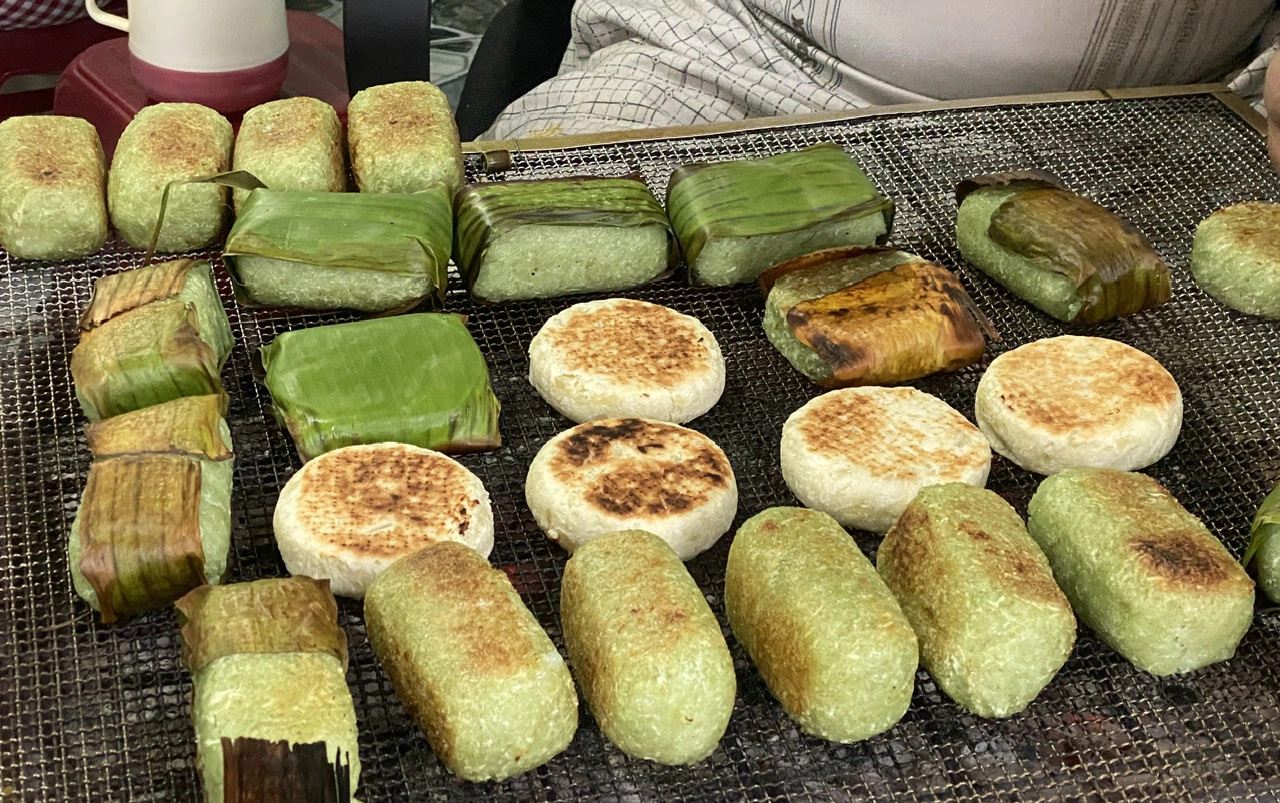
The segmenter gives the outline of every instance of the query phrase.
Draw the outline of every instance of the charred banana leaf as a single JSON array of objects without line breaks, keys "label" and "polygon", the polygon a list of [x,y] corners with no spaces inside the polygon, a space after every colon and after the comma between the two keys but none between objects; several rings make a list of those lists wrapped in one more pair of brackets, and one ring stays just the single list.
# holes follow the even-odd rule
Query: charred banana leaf
[{"label": "charred banana leaf", "polygon": [[668,274],[678,260],[678,249],[664,210],[638,175],[615,178],[590,177],[472,184],[462,188],[455,201],[457,216],[455,255],[473,298],[491,302],[563,296],[576,293],[617,291],[636,287]]},{"label": "charred banana leaf", "polygon": [[370,313],[409,308],[433,296],[443,301],[452,236],[452,208],[446,187],[438,184],[415,194],[378,194],[253,190],[243,205],[225,244],[224,257],[244,300],[255,305],[317,309],[354,309]]},{"label": "charred banana leaf", "polygon": [[911,254],[887,248],[846,247],[823,250],[786,262],[761,276],[761,286],[767,293],[764,329],[771,342],[800,371],[823,387],[894,384],[942,371],[957,370],[975,362],[985,350],[984,332],[999,338],[951,271]]},{"label": "charred banana leaf", "polygon": [[461,318],[451,314],[425,313],[340,324],[284,333],[260,352],[267,387],[271,394],[277,418],[289,431],[304,461],[342,446],[393,441],[446,452],[484,451],[501,445],[498,423],[500,406],[492,390],[485,360]]},{"label": "charred banana leaf", "polygon": [[800,255],[836,246],[881,244],[889,237],[894,209],[893,202],[881,194],[849,155],[835,143],[822,143],[802,150],[761,159],[718,163],[693,163],[678,167],[671,176],[667,194],[667,210],[681,246],[692,283],[704,285],[727,285],[754,280],[768,268]]},{"label": "charred banana leaf", "polygon": [[95,459],[125,455],[150,453],[177,454],[214,460],[231,458],[229,430],[222,416],[224,398],[214,395],[185,397],[92,423],[85,430],[91,453]]},{"label": "charred banana leaf", "polygon": [[1064,188],[1053,176],[1037,171],[1020,171],[979,177],[961,182],[957,188],[957,244],[965,258],[1015,294],[1053,317],[1071,323],[1094,324],[1160,305],[1171,297],[1170,273],[1145,236],[1129,223],[1103,207]]}]

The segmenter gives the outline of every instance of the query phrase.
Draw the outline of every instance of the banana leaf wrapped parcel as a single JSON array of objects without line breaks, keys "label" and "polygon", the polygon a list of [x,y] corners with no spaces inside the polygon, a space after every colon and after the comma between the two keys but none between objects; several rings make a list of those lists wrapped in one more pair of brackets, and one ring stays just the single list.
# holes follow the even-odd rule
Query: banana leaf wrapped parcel
[{"label": "banana leaf wrapped parcel", "polygon": [[1280,602],[1280,484],[1263,499],[1253,519],[1250,532],[1251,540],[1241,562],[1247,568],[1253,568],[1259,585],[1268,598],[1275,602]]},{"label": "banana leaf wrapped parcel", "polygon": [[229,430],[221,415],[222,398],[212,395],[181,398],[91,424],[86,433],[94,459],[83,496],[70,530],[67,549],[74,590],[108,622],[166,606],[199,585],[219,582],[225,571],[230,543],[231,518],[230,505],[234,461]]},{"label": "banana leaf wrapped parcel", "polygon": [[467,185],[456,195],[455,257],[473,298],[490,302],[553,297],[589,292],[612,292],[636,287],[668,274],[678,259],[678,249],[664,210],[638,175],[613,178],[591,177],[493,182]]},{"label": "banana leaf wrapped parcel", "polygon": [[96,282],[92,301],[80,321],[82,336],[71,356],[71,371],[78,399],[88,419],[95,421],[188,395],[224,394],[219,373],[233,345],[232,333],[207,262],[181,259],[106,276]]},{"label": "banana leaf wrapped parcel", "polygon": [[870,245],[887,241],[895,209],[892,201],[880,193],[853,159],[840,146],[829,142],[761,159],[713,163],[689,163],[673,171],[668,186],[666,207],[694,284],[720,286],[752,281],[767,269],[792,258],[818,250],[845,245]]},{"label": "banana leaf wrapped parcel", "polygon": [[12,117],[0,123],[0,245],[13,256],[25,259],[66,259],[90,255],[101,248],[109,234],[105,196],[106,166],[102,145],[95,127],[82,118],[48,115]]},{"label": "banana leaf wrapped parcel", "polygon": [[952,272],[910,253],[882,247],[847,246],[815,252],[781,264],[760,276],[760,285],[767,295],[763,327],[770,341],[796,369],[823,387],[890,384],[907,381],[941,371],[954,371],[974,363],[985,350],[984,331],[999,338]]},{"label": "banana leaf wrapped parcel", "polygon": [[324,743],[326,755],[335,765],[349,762],[352,791],[358,784],[360,770],[354,704],[345,679],[348,658],[346,635],[337,623],[337,606],[326,581],[297,576],[218,586],[200,586],[176,602],[181,631],[183,663],[193,675],[193,719],[197,748],[197,766],[202,779],[206,801],[223,801],[225,748],[229,741],[234,748],[233,763],[251,761],[262,764],[271,754],[243,755],[260,747],[249,740],[295,744]]},{"label": "banana leaf wrapped parcel", "polygon": [[433,295],[443,300],[452,239],[452,205],[445,185],[437,184],[415,194],[378,194],[253,190],[243,205],[225,243],[224,259],[245,301],[264,306],[339,309],[380,312],[411,307]]},{"label": "banana leaf wrapped parcel", "polygon": [[448,453],[496,449],[501,443],[498,425],[500,406],[492,391],[487,364],[460,316],[440,313],[421,313],[332,325],[283,333],[261,351],[261,360],[277,419],[287,428],[304,462],[338,447],[394,441]]},{"label": "banana leaf wrapped parcel", "polygon": [[1012,171],[963,180],[957,187],[957,244],[962,256],[1011,292],[1055,318],[1070,323],[1094,324],[1162,305],[1171,297],[1170,273],[1146,237],[1131,224],[1100,205],[1066,189],[1054,176],[1040,171]]}]

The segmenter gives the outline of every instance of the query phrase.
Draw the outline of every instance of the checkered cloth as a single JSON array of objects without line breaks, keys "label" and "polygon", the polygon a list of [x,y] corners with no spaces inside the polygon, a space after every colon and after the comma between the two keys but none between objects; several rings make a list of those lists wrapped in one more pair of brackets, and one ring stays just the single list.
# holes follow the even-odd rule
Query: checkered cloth
[{"label": "checkered cloth", "polygon": [[84,0],[0,0],[0,30],[12,30],[40,28],[65,23],[86,15]]},{"label": "checkered cloth", "polygon": [[[576,0],[572,18],[572,37],[558,76],[537,87],[502,112],[486,136],[497,138],[540,136],[716,122],[916,101],[1079,89],[1226,80],[1251,102],[1260,105],[1264,74],[1280,33],[1280,6],[1270,0],[1076,0],[1065,4],[1051,0],[1003,0],[978,4],[949,0],[737,0]],[[964,44],[967,57],[921,44],[948,40]],[[909,37],[913,25],[921,26],[922,36]]]}]

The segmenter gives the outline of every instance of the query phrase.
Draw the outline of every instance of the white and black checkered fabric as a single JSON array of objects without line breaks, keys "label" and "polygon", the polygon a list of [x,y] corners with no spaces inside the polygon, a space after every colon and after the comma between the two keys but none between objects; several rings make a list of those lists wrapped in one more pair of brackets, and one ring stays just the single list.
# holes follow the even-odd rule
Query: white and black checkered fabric
[{"label": "white and black checkered fabric", "polygon": [[84,0],[0,0],[0,30],[16,30],[38,28],[65,23],[86,15]]}]

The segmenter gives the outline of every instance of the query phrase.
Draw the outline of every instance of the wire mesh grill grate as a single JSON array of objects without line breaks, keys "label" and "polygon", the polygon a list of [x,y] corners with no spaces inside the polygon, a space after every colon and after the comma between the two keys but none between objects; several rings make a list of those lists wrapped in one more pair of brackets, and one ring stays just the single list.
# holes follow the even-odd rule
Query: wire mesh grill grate
[{"label": "wire mesh grill grate", "polygon": [[[447,775],[395,698],[366,641],[358,603],[341,602],[341,620],[352,642],[349,681],[356,703],[364,768],[361,798],[368,803],[415,800],[798,801],[1059,801],[1274,800],[1280,797],[1280,618],[1261,613],[1234,660],[1183,678],[1158,680],[1138,672],[1085,631],[1065,669],[1026,713],[1004,721],[987,721],[962,713],[921,671],[912,708],[892,732],[860,744],[835,746],[798,733],[730,637],[739,677],[739,699],[725,739],[709,760],[693,768],[669,768],[629,759],[607,744],[586,715],[572,748],[546,766],[503,784],[465,784]],[[1091,329],[1146,350],[1171,370],[1187,397],[1183,435],[1173,453],[1150,471],[1240,554],[1254,507],[1280,474],[1277,325],[1230,312],[1194,288],[1186,268],[1194,224],[1223,204],[1252,199],[1280,201],[1280,188],[1257,134],[1211,95],[1180,97],[929,112],[710,137],[518,153],[505,178],[641,171],[661,197],[671,167],[683,161],[765,155],[832,139],[847,147],[898,206],[895,243],[954,268],[1005,337],[977,367],[916,383],[971,416],[976,381],[994,354],[1063,329],[962,264],[953,246],[953,184],[962,177],[1013,167],[1041,166],[1139,225],[1174,269],[1175,300],[1165,308]],[[181,666],[173,614],[158,613],[115,627],[99,626],[72,592],[65,564],[65,537],[87,473],[88,456],[67,369],[77,315],[88,301],[92,278],[140,263],[140,254],[116,244],[84,263],[47,265],[0,258],[0,714],[0,801],[186,801],[199,799],[189,715],[190,681]],[[462,458],[485,482],[494,500],[498,531],[492,561],[505,569],[558,645],[558,582],[565,556],[539,533],[523,502],[524,471],[540,444],[569,424],[539,399],[526,380],[528,341],[546,318],[579,298],[475,308],[455,288],[449,307],[469,315],[502,403],[503,450]],[[769,505],[794,504],[777,467],[777,438],[786,415],[817,393],[769,346],[760,329],[762,303],[753,287],[693,291],[672,280],[628,294],[699,316],[719,337],[729,365],[723,401],[694,424],[724,447],[740,480],[740,521]],[[251,380],[249,353],[287,329],[341,320],[342,316],[246,310],[228,305],[237,343],[226,373],[237,462],[230,579],[245,580],[285,573],[269,525],[276,494],[299,464],[287,436],[273,425],[267,392]],[[720,616],[727,538],[689,567]],[[988,484],[1024,511],[1036,479],[998,457]],[[876,542],[860,534],[859,542],[871,554]]]}]

